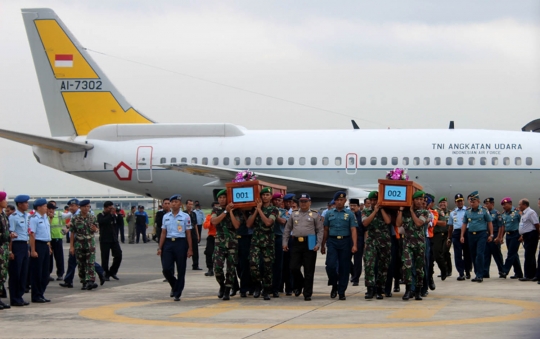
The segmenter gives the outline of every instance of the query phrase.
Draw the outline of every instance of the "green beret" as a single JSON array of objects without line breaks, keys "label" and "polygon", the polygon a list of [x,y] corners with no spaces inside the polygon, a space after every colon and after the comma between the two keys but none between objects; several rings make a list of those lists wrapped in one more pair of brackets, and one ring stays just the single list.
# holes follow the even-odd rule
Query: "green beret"
[{"label": "green beret", "polygon": [[442,201],[447,201],[447,198],[445,197],[441,197],[438,202],[439,203],[444,202]]},{"label": "green beret", "polygon": [[416,191],[413,195],[413,199],[420,198],[424,198],[425,192],[421,190]]},{"label": "green beret", "polygon": [[218,198],[223,195],[227,195],[227,191],[228,190],[224,189],[218,192],[216,197]]},{"label": "green beret", "polygon": [[264,187],[260,192],[260,195],[267,193],[271,193],[270,194],[272,193],[272,188],[268,187]]},{"label": "green beret", "polygon": [[368,196],[368,199],[377,199],[378,197],[378,191],[371,191]]}]

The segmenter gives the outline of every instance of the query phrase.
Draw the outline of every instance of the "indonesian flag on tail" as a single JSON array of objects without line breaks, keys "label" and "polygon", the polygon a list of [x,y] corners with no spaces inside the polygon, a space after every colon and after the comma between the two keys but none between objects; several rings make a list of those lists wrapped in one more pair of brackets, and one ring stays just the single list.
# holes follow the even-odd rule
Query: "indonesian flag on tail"
[{"label": "indonesian flag on tail", "polygon": [[71,54],[56,54],[55,57],[55,67],[73,67],[73,55]]}]

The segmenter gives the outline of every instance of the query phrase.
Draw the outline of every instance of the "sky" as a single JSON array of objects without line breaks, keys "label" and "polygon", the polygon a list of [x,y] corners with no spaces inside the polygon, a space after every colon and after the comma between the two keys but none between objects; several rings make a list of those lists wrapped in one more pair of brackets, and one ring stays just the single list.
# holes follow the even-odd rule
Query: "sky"
[{"label": "sky", "polygon": [[[230,122],[251,129],[351,129],[350,119],[355,119],[362,129],[387,128],[447,128],[450,120],[454,120],[457,128],[507,130],[518,130],[530,121],[540,117],[540,1],[477,0],[431,1],[427,0],[331,1],[304,0],[290,1],[196,1],[138,0],[50,1],[0,0],[0,128],[46,136],[50,133],[21,14],[20,8],[48,7],[53,9],[82,44],[93,51],[91,55],[134,108],[157,122],[184,123]],[[11,195],[24,193],[35,195],[117,194],[121,191],[80,179],[38,164],[34,158],[30,147],[0,139],[0,187]]]}]

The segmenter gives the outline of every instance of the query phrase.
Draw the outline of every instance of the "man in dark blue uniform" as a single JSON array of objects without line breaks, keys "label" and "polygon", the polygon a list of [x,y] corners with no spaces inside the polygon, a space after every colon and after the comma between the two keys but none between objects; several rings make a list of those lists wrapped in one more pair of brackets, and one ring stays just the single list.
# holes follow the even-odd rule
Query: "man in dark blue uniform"
[{"label": "man in dark blue uniform", "polygon": [[29,218],[29,236],[30,250],[31,286],[32,303],[41,303],[50,302],[50,300],[44,297],[45,290],[49,282],[49,265],[50,255],[52,251],[50,245],[51,237],[49,219],[47,213],[47,201],[44,199],[39,199],[34,202],[35,214]]},{"label": "man in dark blue uniform", "polygon": [[28,245],[29,237],[28,233],[29,225],[29,215],[26,211],[28,210],[28,201],[30,197],[26,195],[18,195],[14,200],[17,209],[9,218],[9,227],[11,238],[11,251],[10,260],[8,268],[9,276],[9,290],[11,306],[23,306],[30,305],[23,298],[24,293],[27,280],[29,263],[29,249]]},{"label": "man in dark blue uniform", "polygon": [[351,210],[354,214],[357,220],[358,226],[357,233],[357,252],[352,254],[353,261],[352,266],[351,273],[351,277],[350,281],[352,282],[353,286],[359,286],[359,281],[362,271],[362,267],[364,248],[364,241],[365,231],[364,227],[362,223],[362,212],[360,208],[360,203],[359,199],[349,199],[349,206]]},{"label": "man in dark blue uniform", "polygon": [[456,208],[451,212],[447,222],[449,228],[448,236],[451,240],[454,247],[455,266],[459,274],[457,278],[458,281],[463,281],[466,279],[470,279],[470,273],[472,266],[471,258],[468,243],[468,233],[464,232],[464,243],[460,242],[461,234],[461,230],[463,223],[463,217],[466,211],[466,207],[464,207],[464,199],[462,194],[459,193],[455,195],[455,200]]},{"label": "man in dark blue uniform", "polygon": [[502,199],[501,204],[503,208],[503,212],[501,215],[503,225],[499,232],[506,232],[506,243],[508,251],[507,254],[507,258],[503,266],[503,271],[500,277],[502,278],[506,278],[512,266],[514,270],[514,275],[510,279],[519,279],[524,277],[520,261],[519,254],[520,240],[519,227],[521,216],[516,208],[512,206],[512,200],[509,196]]},{"label": "man in dark blue uniform", "polygon": [[503,241],[504,227],[502,224],[501,214],[494,208],[494,198],[490,197],[484,200],[484,206],[489,212],[492,218],[493,229],[493,233],[494,237],[492,242],[487,243],[485,250],[484,267],[484,278],[490,278],[490,269],[491,259],[492,255],[497,266],[499,274],[499,277],[502,277],[503,269],[503,256],[501,252],[501,245]]}]

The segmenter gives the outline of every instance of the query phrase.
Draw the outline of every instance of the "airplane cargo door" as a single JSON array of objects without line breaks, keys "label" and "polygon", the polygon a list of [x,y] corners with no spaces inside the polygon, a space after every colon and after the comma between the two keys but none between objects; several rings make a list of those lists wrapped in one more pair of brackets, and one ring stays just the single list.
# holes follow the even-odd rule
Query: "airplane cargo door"
[{"label": "airplane cargo door", "polygon": [[149,146],[140,146],[137,150],[137,178],[139,182],[152,182],[152,159],[153,147]]},{"label": "airplane cargo door", "polygon": [[346,156],[346,173],[352,175],[357,173],[357,169],[358,157],[356,153],[348,153]]}]

